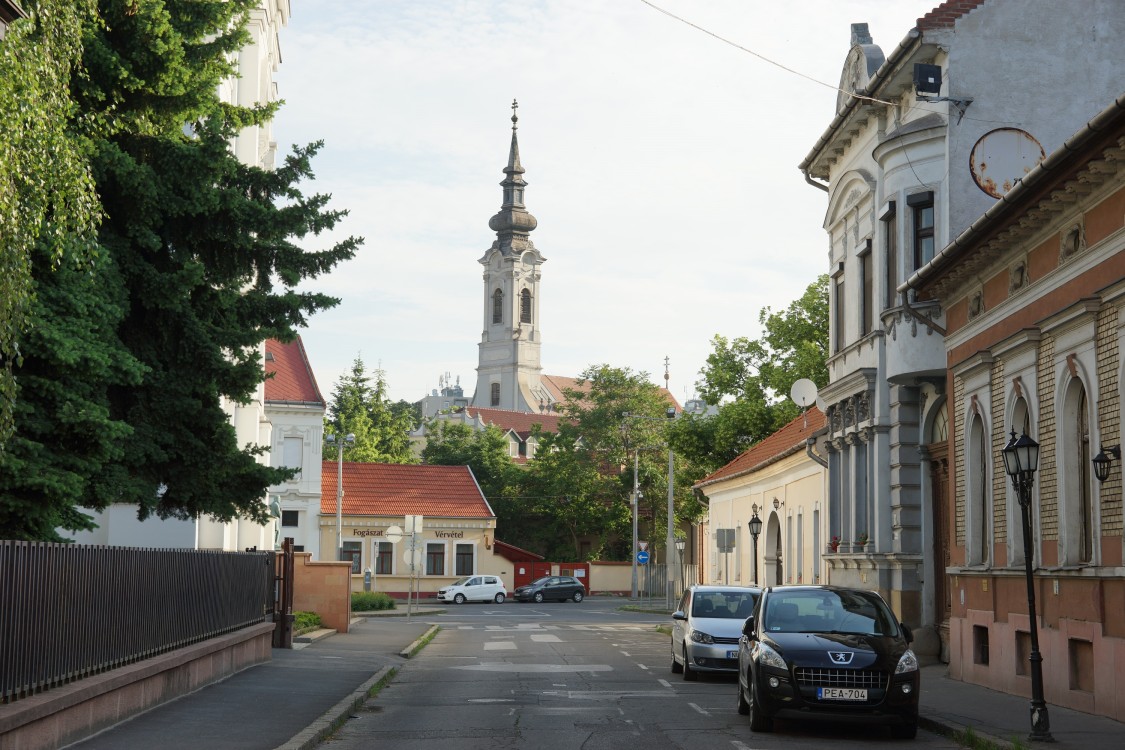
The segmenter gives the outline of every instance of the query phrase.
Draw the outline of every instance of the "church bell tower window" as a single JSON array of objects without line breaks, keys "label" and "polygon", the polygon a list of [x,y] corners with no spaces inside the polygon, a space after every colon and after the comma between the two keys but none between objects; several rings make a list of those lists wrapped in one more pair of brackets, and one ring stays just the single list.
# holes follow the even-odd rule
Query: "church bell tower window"
[{"label": "church bell tower window", "polygon": [[532,323],[531,298],[531,294],[529,290],[525,289],[520,292],[520,323]]},{"label": "church bell tower window", "polygon": [[503,294],[502,290],[498,288],[494,292],[492,296],[492,322],[495,324],[502,323],[503,319]]},{"label": "church bell tower window", "polygon": [[492,383],[490,390],[490,406],[496,407],[500,405],[500,383]]}]

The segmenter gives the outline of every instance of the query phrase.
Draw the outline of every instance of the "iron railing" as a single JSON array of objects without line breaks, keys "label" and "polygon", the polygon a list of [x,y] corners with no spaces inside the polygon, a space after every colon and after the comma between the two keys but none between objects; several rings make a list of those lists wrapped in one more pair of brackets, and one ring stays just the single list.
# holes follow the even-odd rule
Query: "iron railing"
[{"label": "iron railing", "polygon": [[0,703],[7,703],[94,674],[272,619],[275,577],[274,552],[233,552],[134,548],[0,541]]}]

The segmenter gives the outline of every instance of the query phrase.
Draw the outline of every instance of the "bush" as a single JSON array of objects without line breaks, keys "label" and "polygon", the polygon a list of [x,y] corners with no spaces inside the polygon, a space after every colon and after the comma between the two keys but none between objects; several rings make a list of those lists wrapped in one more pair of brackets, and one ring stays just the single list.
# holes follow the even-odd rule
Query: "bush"
[{"label": "bush", "polygon": [[293,628],[294,632],[300,632],[320,628],[322,621],[319,615],[313,612],[298,611],[294,613],[294,618]]},{"label": "bush", "polygon": [[357,592],[351,594],[351,604],[353,612],[389,610],[395,608],[395,601],[387,594],[380,592]]}]

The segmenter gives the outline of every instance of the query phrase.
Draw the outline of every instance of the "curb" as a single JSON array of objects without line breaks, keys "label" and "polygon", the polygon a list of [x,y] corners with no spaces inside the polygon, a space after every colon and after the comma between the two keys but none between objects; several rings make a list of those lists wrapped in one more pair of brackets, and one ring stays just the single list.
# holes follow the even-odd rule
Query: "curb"
[{"label": "curb", "polygon": [[972,727],[948,720],[936,718],[920,713],[918,717],[918,726],[933,733],[958,741],[962,738],[967,731],[971,731],[974,736],[991,744],[998,750],[1015,750],[1016,746],[1009,740],[987,733],[976,727]]},{"label": "curb", "polygon": [[343,723],[351,714],[368,699],[370,691],[381,684],[390,680],[397,671],[397,667],[389,666],[382,668],[350,694],[335,705],[284,744],[277,747],[276,750],[311,750]]},{"label": "curb", "polygon": [[413,654],[437,632],[441,627],[435,624],[430,626],[425,633],[397,654],[406,659],[411,658]]},{"label": "curb", "polygon": [[336,634],[338,630],[332,629],[318,629],[293,638],[293,642],[306,643],[313,643]]}]

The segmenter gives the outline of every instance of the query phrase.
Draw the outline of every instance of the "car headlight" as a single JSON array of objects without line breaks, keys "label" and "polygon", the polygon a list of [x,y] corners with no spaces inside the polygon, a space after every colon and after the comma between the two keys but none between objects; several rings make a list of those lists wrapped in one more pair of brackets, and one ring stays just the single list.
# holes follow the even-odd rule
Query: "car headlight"
[{"label": "car headlight", "polygon": [[763,643],[759,643],[758,654],[758,659],[761,664],[772,667],[785,670],[788,668],[782,656],[775,650],[771,647]]},{"label": "car headlight", "polygon": [[901,657],[895,669],[895,674],[902,674],[919,670],[918,660],[912,650],[908,649]]},{"label": "car headlight", "polygon": [[701,631],[693,630],[691,634],[691,640],[700,643],[709,644],[713,644],[714,641],[711,635]]}]

